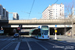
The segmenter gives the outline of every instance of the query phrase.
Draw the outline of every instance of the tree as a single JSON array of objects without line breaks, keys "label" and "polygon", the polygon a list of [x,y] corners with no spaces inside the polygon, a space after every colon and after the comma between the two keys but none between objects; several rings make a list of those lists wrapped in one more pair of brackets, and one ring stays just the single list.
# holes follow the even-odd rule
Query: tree
[{"label": "tree", "polygon": [[[66,5],[65,6],[66,12],[66,16],[68,16],[68,17],[71,21],[72,27],[73,25],[73,16],[74,18],[73,14],[74,14],[73,10],[74,12],[73,8],[75,7],[74,4],[75,6],[74,2],[75,2],[74,0],[71,1],[73,2],[71,2]],[[71,31],[72,34],[71,35],[73,36],[73,33]]]},{"label": "tree", "polygon": [[74,4],[75,1],[73,0],[71,0],[73,1],[65,5],[65,11],[66,11],[65,15],[69,17],[71,19],[73,16],[72,17],[73,13],[72,11],[75,6],[75,2]]}]

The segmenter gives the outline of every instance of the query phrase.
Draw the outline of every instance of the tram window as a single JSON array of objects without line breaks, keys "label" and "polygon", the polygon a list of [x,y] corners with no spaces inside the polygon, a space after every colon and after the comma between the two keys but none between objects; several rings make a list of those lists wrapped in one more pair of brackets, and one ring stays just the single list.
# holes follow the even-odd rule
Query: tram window
[{"label": "tram window", "polygon": [[42,28],[48,28],[48,26],[42,26]]},{"label": "tram window", "polygon": [[39,33],[37,34],[41,36],[41,33]]},{"label": "tram window", "polygon": [[48,35],[48,30],[43,30],[43,34],[46,35]]}]

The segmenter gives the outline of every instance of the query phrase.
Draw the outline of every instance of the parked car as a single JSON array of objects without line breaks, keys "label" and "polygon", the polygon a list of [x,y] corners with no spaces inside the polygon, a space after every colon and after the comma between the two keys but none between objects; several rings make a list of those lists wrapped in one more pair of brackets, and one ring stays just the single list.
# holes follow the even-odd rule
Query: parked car
[{"label": "parked car", "polygon": [[14,38],[19,37],[19,35],[20,34],[16,33],[14,34]]}]

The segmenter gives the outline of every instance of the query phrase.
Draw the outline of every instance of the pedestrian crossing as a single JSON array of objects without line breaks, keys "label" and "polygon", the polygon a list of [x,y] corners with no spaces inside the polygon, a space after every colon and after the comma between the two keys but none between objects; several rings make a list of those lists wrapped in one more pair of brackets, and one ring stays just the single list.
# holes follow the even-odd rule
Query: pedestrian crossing
[{"label": "pedestrian crossing", "polygon": [[23,38],[22,41],[40,41],[40,40],[33,38]]},{"label": "pedestrian crossing", "polygon": [[26,41],[40,41],[40,40],[33,38],[29,38],[23,37],[25,38],[1,38],[0,41],[13,41],[17,40]]},{"label": "pedestrian crossing", "polygon": [[14,38],[2,38],[4,39],[0,39],[0,41],[5,41],[8,40],[6,41],[14,40],[18,40]]}]

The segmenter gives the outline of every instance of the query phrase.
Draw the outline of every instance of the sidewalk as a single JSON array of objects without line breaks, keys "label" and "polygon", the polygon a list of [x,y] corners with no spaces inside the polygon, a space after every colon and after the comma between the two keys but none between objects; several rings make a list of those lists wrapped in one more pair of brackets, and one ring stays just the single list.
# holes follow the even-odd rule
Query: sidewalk
[{"label": "sidewalk", "polygon": [[[69,44],[75,45],[75,38],[73,38],[63,35],[57,35],[57,41]],[[50,35],[50,38],[54,40],[55,40],[55,35]]]}]

